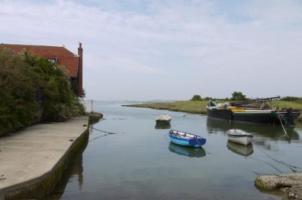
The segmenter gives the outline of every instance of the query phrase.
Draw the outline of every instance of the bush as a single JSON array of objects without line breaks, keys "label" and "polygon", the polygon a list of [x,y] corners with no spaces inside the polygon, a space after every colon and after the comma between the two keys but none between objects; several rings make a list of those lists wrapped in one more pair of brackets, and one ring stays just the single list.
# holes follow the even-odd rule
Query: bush
[{"label": "bush", "polygon": [[231,100],[239,101],[246,100],[246,96],[241,92],[238,92],[236,91],[232,93],[232,97]]},{"label": "bush", "polygon": [[287,101],[302,101],[302,98],[300,97],[286,96],[288,97],[284,97],[280,99],[282,100]]},{"label": "bush", "polygon": [[208,101],[214,99],[211,97],[205,97],[204,100]]},{"label": "bush", "polygon": [[202,99],[200,95],[194,95],[191,99],[191,101],[202,101]]},{"label": "bush", "polygon": [[75,115],[82,114],[84,110],[78,99],[71,90],[70,83],[67,76],[64,73],[57,65],[50,62],[46,59],[33,56],[26,53],[21,54],[17,54],[5,49],[0,49],[0,105],[0,134],[6,132],[19,129],[40,121],[63,121]]}]

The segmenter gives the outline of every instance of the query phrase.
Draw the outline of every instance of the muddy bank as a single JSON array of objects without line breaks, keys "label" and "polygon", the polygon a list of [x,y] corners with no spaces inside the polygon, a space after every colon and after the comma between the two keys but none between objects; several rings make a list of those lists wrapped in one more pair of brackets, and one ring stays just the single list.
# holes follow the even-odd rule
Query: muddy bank
[{"label": "muddy bank", "polygon": [[284,192],[284,198],[282,199],[297,200],[302,200],[302,173],[292,173],[294,174],[278,175],[270,175],[258,176],[256,179],[255,183],[258,188],[262,190],[269,191],[279,190],[283,192]]},{"label": "muddy bank", "polygon": [[89,114],[88,112],[89,120],[89,124],[94,124],[98,122],[103,118],[103,114],[98,112],[90,112]]}]

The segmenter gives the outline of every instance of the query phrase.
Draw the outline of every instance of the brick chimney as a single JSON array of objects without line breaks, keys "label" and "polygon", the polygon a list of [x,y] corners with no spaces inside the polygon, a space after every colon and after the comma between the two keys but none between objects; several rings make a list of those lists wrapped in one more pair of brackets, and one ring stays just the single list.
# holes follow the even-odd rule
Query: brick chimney
[{"label": "brick chimney", "polygon": [[78,49],[79,62],[78,71],[78,96],[84,97],[82,96],[84,96],[83,85],[83,51],[82,44],[80,41]]}]

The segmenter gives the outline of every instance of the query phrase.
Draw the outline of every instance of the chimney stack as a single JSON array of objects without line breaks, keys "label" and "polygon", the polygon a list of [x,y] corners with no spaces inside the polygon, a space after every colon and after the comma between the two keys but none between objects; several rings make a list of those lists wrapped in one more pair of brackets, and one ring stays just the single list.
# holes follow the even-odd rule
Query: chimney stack
[{"label": "chimney stack", "polygon": [[78,49],[79,62],[78,71],[78,96],[84,97],[82,96],[84,96],[83,85],[83,51],[82,44],[80,41]]}]

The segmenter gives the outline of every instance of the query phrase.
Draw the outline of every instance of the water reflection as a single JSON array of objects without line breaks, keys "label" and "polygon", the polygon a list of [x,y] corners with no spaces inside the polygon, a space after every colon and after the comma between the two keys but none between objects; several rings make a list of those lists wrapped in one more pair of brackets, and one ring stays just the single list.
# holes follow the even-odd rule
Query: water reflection
[{"label": "water reflection", "polygon": [[61,179],[60,183],[56,186],[55,190],[52,194],[52,195],[45,199],[48,200],[60,200],[65,190],[67,184],[70,179],[76,179],[78,184],[78,190],[81,190],[84,182],[83,170],[84,172],[83,163],[83,152],[85,149],[88,143],[89,139],[89,135],[88,133],[85,137],[83,146],[81,148],[77,154],[73,157],[69,166],[64,172],[63,178]]},{"label": "water reflection", "polygon": [[274,140],[285,140],[289,141],[294,140],[299,140],[299,135],[293,128],[289,129],[287,129],[287,132],[288,136],[286,136],[281,126],[277,126],[258,124],[245,123],[235,122],[228,122],[230,121],[216,119],[208,118],[207,121],[207,128],[209,133],[223,132],[224,133],[230,129],[240,129],[252,134],[256,136],[273,139]]},{"label": "water reflection", "polygon": [[[283,134],[281,127],[270,128],[254,125],[232,125],[220,120],[213,123],[204,116],[194,115],[188,115],[182,118],[182,113],[169,113],[173,118],[172,128],[187,130],[204,134],[208,131],[216,134],[207,135],[208,142],[205,146],[206,152],[202,149],[186,148],[169,143],[166,134],[153,134],[162,131],[154,131],[154,117],[159,115],[161,111],[131,108],[112,106],[99,105],[99,110],[104,112],[107,119],[95,125],[87,150],[83,155],[84,173],[81,161],[77,162],[70,172],[72,174],[65,189],[65,193],[60,198],[77,200],[84,199],[172,199],[176,200],[185,199],[207,199],[211,200],[222,199],[228,200],[235,199],[258,200],[280,199],[260,192],[254,187],[254,180],[257,174],[271,174],[281,172],[291,172],[292,166],[301,166],[302,162],[299,158],[302,152],[302,148],[294,138],[299,138],[295,133],[291,135],[291,140],[294,145],[288,145],[286,141],[279,139]],[[227,145],[227,136],[224,132],[233,127],[238,127],[254,135],[253,146],[249,148],[239,147],[235,145]],[[124,137],[117,135],[108,135],[112,133],[125,134]],[[263,148],[274,148],[278,150],[270,151]],[[272,135],[268,132],[274,131]]]},{"label": "water reflection", "polygon": [[176,145],[172,143],[169,144],[169,149],[170,151],[179,155],[190,157],[204,157],[206,154],[205,150],[202,148],[194,148],[186,147],[182,147],[178,145]]},{"label": "water reflection", "polygon": [[84,181],[83,170],[83,158],[82,153],[81,153],[76,160],[71,171],[71,176],[72,176],[78,180],[77,183],[78,181],[79,190],[83,189],[82,188],[82,187]]},{"label": "water reflection", "polygon": [[246,146],[238,144],[228,141],[227,146],[230,151],[234,153],[242,156],[247,157],[253,154],[253,146],[254,145],[250,144]]},{"label": "water reflection", "polygon": [[156,129],[170,129],[171,127],[170,123],[156,123],[155,128]]}]

